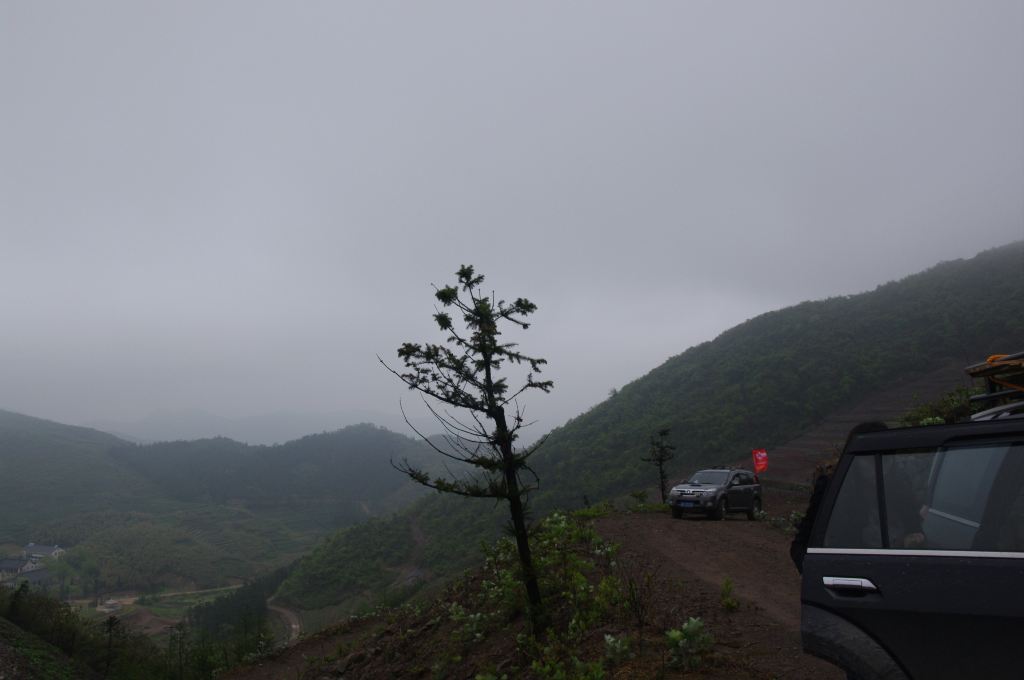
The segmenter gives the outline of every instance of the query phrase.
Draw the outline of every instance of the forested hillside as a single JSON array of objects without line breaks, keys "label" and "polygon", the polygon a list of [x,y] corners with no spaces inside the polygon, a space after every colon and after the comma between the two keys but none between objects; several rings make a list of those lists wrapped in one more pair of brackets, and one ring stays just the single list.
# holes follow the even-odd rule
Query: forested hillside
[{"label": "forested hillside", "polygon": [[[1024,334],[1024,242],[1017,242],[967,259],[948,262],[866,293],[804,303],[758,316],[672,358],[585,413],[551,432],[543,448],[532,461],[541,481],[541,490],[533,496],[532,509],[537,517],[556,507],[579,507],[587,498],[591,503],[651,485],[654,471],[641,460],[652,432],[669,426],[678,451],[671,471],[674,475],[701,465],[740,459],[754,446],[774,447],[796,436],[837,409],[862,399],[895,381],[908,380],[954,362],[964,366],[999,351],[1018,351]],[[480,539],[493,536],[504,519],[504,508],[494,509],[491,503],[432,495],[378,529],[384,535],[404,535],[408,541],[394,555],[368,549],[372,537],[355,528],[320,545],[284,583],[281,593],[293,603],[310,608],[365,599],[370,592],[396,588],[402,583],[387,576],[416,567],[437,575],[469,563]],[[415,555],[407,548],[412,530],[414,526],[425,548]],[[372,580],[358,576],[371,573],[383,574]],[[960,383],[952,376],[949,390]]]},{"label": "forested hillside", "polygon": [[207,587],[249,578],[297,558],[327,532],[409,504],[423,492],[390,466],[390,458],[420,460],[426,455],[423,443],[370,425],[353,426],[335,432],[313,435],[279,446],[248,446],[224,438],[137,446],[94,430],[70,426],[0,411],[0,542],[9,552],[28,542],[57,543],[70,550],[60,566],[83,589],[156,589],[164,586]]},{"label": "forested hillside", "polygon": [[893,383],[923,374],[952,361],[966,366],[997,352],[1016,351],[1024,338],[1024,241],[966,259],[949,262],[862,294],[808,302],[757,317],[671,359],[588,412],[553,431],[536,463],[552,503],[573,503],[583,492],[599,498],[641,484],[650,474],[640,459],[650,434],[660,427],[671,427],[679,469],[735,459],[754,446],[774,446],[791,439],[838,408]]},{"label": "forested hillside", "polygon": [[92,429],[71,426],[0,410],[0,494],[2,513],[0,524],[0,544],[33,541],[34,529],[61,518],[103,507],[118,510],[130,510],[137,499],[148,497],[155,492],[145,480],[117,466],[107,453],[112,448],[127,443],[118,438]]}]

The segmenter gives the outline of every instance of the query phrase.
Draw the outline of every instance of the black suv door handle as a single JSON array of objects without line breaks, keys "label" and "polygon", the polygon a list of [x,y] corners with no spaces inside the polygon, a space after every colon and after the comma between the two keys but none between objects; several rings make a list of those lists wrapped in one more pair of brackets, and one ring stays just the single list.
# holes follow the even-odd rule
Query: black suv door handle
[{"label": "black suv door handle", "polygon": [[832,590],[843,591],[877,592],[877,588],[869,579],[854,577],[842,577],[822,576],[822,582],[825,587]]}]

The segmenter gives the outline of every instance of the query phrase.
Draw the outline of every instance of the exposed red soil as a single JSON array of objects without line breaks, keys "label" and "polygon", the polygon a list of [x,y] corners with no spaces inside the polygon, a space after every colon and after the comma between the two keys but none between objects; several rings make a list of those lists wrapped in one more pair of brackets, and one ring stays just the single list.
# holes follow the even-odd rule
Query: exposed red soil
[{"label": "exposed red soil", "polygon": [[167,630],[177,624],[178,620],[161,617],[154,614],[145,608],[139,607],[128,613],[119,616],[120,620],[128,626],[133,632],[140,633],[152,637],[161,635],[167,632]]}]

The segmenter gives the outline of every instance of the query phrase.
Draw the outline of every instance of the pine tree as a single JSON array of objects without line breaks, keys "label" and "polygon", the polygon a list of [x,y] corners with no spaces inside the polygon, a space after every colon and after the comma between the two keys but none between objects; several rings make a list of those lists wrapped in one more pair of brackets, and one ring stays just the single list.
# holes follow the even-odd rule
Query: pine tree
[{"label": "pine tree", "polygon": [[[529,326],[525,319],[536,310],[536,305],[521,297],[510,304],[481,292],[484,276],[476,274],[472,266],[463,265],[457,272],[457,284],[435,289],[435,296],[446,311],[435,311],[434,320],[447,337],[444,344],[404,344],[397,350],[406,370],[397,371],[380,361],[411,389],[443,405],[440,410],[427,398],[427,407],[445,429],[448,451],[423,437],[440,455],[475,468],[468,472],[435,476],[404,461],[392,464],[415,481],[438,491],[470,497],[497,499],[507,501],[534,632],[539,632],[545,625],[542,601],[529,544],[526,511],[527,498],[539,481],[527,462],[544,440],[524,449],[516,446],[519,431],[526,425],[518,398],[529,390],[551,391],[553,382],[535,379],[547,361],[520,353],[515,343],[501,343],[501,327],[511,325],[526,330]],[[524,365],[529,372],[514,390],[500,373],[507,364]],[[462,410],[462,416],[453,415],[446,407]],[[462,317],[458,328],[452,314]]]},{"label": "pine tree", "polygon": [[649,456],[640,459],[645,462],[649,462],[658,466],[659,480],[659,486],[661,495],[661,499],[663,503],[667,501],[667,478],[665,468],[665,464],[674,458],[674,453],[675,447],[670,444],[668,439],[670,432],[670,428],[663,428],[650,438],[649,451]]}]

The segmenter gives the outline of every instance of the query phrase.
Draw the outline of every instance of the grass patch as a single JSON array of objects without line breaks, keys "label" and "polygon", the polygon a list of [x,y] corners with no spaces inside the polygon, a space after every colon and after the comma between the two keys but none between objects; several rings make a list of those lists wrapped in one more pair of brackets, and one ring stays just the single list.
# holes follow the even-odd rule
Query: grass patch
[{"label": "grass patch", "polygon": [[185,617],[188,609],[214,600],[223,595],[235,590],[238,586],[227,587],[193,592],[162,595],[150,595],[139,599],[138,606],[143,607],[155,615],[164,618],[179,620]]}]

